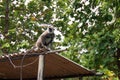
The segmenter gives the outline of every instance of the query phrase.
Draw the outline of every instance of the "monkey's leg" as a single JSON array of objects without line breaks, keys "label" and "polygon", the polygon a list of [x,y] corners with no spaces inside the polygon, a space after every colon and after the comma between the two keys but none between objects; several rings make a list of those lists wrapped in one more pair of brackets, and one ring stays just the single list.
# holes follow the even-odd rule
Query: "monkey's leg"
[{"label": "monkey's leg", "polygon": [[49,50],[51,49],[46,46],[43,46],[43,48],[47,49],[45,50]]},{"label": "monkey's leg", "polygon": [[50,44],[46,47],[50,50],[54,49],[53,48],[52,43]]},{"label": "monkey's leg", "polygon": [[40,45],[44,48],[44,49],[49,50],[49,48],[43,44]]}]

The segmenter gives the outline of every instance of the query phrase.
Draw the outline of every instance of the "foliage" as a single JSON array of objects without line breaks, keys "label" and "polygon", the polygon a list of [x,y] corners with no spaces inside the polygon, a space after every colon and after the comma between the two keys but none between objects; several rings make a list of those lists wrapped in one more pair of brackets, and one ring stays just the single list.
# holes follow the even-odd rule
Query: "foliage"
[{"label": "foliage", "polygon": [[[59,43],[56,42],[54,47],[60,46],[65,47],[69,47],[68,51],[61,54],[84,66],[90,69],[94,69],[98,71],[105,72],[105,78],[112,78],[108,76],[111,74],[114,74],[114,78],[116,78],[117,72],[116,58],[114,57],[116,53],[117,48],[120,48],[120,13],[119,15],[120,9],[120,4],[118,0],[112,1],[114,0],[60,0],[32,0],[28,3],[27,0],[12,0],[10,1],[9,10],[9,29],[7,34],[4,34],[5,20],[4,21],[5,15],[5,11],[6,7],[5,4],[5,0],[1,0],[0,5],[0,18],[1,16],[0,23],[0,52],[3,53],[10,52],[8,53],[19,51],[30,48],[34,45],[34,43],[37,39],[38,36],[42,33],[42,29],[39,25],[39,24],[44,23],[50,23],[54,25],[63,35],[65,37],[63,42]],[[3,36],[7,35],[7,38]],[[101,68],[102,65],[105,68]]]}]

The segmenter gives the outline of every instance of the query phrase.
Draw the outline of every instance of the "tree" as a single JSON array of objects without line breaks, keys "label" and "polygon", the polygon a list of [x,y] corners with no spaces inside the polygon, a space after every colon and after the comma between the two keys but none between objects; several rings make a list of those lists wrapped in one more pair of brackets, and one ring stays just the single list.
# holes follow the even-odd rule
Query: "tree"
[{"label": "tree", "polygon": [[[17,52],[21,50],[27,49],[34,45],[34,43],[39,35],[42,33],[42,28],[38,26],[40,25],[38,24],[45,23],[50,23],[57,27],[58,30],[62,32],[64,37],[64,41],[60,43],[56,42],[54,43],[54,47],[60,46],[64,47],[65,46],[69,47],[68,52],[61,54],[71,59],[76,62],[81,64],[91,69],[95,69],[97,71],[101,71],[107,74],[103,77],[106,78],[110,78],[116,76],[117,74],[120,80],[120,67],[119,69],[120,63],[120,29],[120,13],[119,15],[120,9],[120,5],[118,0],[112,1],[114,0],[108,0],[110,1],[104,0],[52,0],[32,0],[28,3],[27,0],[11,0],[9,4],[9,25],[8,32],[4,33],[6,29],[4,29],[7,20],[5,20],[6,2],[8,0],[1,0],[0,5],[0,18],[1,16],[0,23],[0,52],[3,53],[8,53]],[[56,37],[59,39],[62,37],[58,36]]]},{"label": "tree", "polygon": [[[72,42],[72,44],[70,52],[67,56],[68,56],[75,61],[82,63],[85,66],[91,68],[89,69],[101,70],[106,73],[106,75],[110,77],[111,76],[117,75],[117,74],[114,73],[118,73],[118,76],[120,75],[118,70],[120,70],[119,67],[119,51],[120,45],[119,47],[120,41],[120,33],[119,28],[120,30],[119,23],[120,25],[119,20],[119,2],[117,1],[113,2],[112,0],[108,1],[103,1],[95,0],[97,1],[89,0],[91,1],[86,0],[78,1],[76,0],[73,4],[73,11],[72,15],[70,15],[74,20],[70,26],[71,34],[70,33],[68,34],[73,36],[71,38],[71,36],[67,39],[65,40],[69,40],[66,42]],[[78,51],[79,52],[83,55],[80,54],[80,58],[84,60],[81,60],[77,59],[78,55],[76,55]],[[81,52],[80,51],[80,49],[82,49]],[[83,54],[82,51],[85,53]],[[102,67],[102,68],[99,67],[103,66]],[[85,60],[87,61],[82,61]],[[104,71],[103,69],[104,66]],[[74,26],[74,30],[73,28]],[[74,52],[74,56],[73,54]],[[78,29],[75,29],[76,28]],[[75,35],[77,36],[74,36]],[[72,41],[73,40],[75,41]],[[71,49],[72,48],[74,49]],[[101,59],[102,58],[104,59]]]}]

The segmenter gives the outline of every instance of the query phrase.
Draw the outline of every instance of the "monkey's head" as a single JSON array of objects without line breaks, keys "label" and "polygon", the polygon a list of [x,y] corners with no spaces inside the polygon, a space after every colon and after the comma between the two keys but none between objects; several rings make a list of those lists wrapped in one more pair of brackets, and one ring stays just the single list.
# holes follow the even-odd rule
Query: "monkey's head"
[{"label": "monkey's head", "polygon": [[53,33],[54,31],[54,27],[48,27],[47,29],[49,33]]}]

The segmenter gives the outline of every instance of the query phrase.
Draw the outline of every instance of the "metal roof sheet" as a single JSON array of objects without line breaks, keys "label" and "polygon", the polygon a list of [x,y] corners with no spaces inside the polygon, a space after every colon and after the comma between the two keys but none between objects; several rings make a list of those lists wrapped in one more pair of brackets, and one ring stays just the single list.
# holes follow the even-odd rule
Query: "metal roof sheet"
[{"label": "metal roof sheet", "polygon": [[[86,76],[95,75],[95,73],[76,63],[58,54],[55,53],[58,51],[55,51],[51,52],[51,54],[46,54],[45,56],[45,60],[44,77],[47,79],[62,78],[69,77],[73,77]],[[0,79],[19,79],[20,77],[20,68],[18,67],[19,68],[14,68],[11,64],[8,58],[7,58],[9,55],[15,65],[19,66],[21,63],[21,59],[23,56],[24,55],[19,53],[15,53],[13,54],[2,56],[0,58]],[[38,64],[38,58],[39,54],[35,53],[27,55],[26,56],[24,60],[24,63],[22,63],[27,66],[25,66],[23,68],[23,77],[24,79],[37,78]],[[30,64],[28,65],[25,64]]]}]

